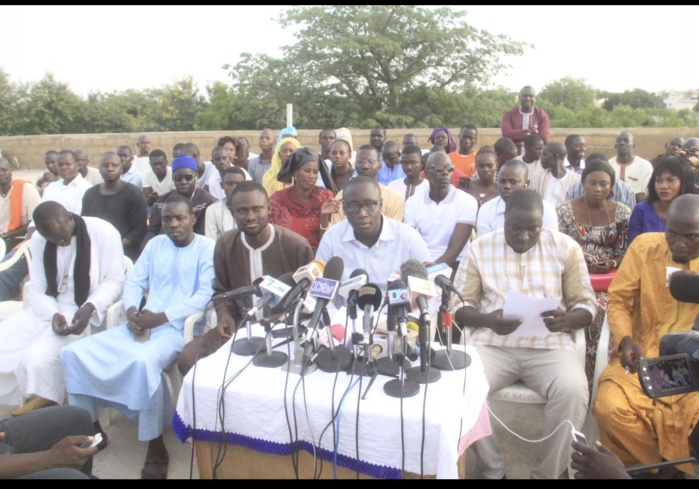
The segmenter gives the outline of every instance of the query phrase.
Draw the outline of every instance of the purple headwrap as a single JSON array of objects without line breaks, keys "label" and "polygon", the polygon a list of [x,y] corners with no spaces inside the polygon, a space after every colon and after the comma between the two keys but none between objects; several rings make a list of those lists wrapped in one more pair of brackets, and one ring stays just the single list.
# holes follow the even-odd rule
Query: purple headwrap
[{"label": "purple headwrap", "polygon": [[441,131],[445,132],[448,138],[448,146],[447,153],[451,153],[456,151],[457,147],[456,142],[450,130],[443,126],[437,126],[433,131],[428,139],[428,141],[434,144],[434,138],[437,133]]}]

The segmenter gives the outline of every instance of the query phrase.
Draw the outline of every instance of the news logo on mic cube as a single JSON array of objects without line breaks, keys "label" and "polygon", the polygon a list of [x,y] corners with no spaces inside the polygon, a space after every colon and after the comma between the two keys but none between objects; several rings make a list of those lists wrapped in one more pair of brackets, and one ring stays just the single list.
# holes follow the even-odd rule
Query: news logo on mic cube
[{"label": "news logo on mic cube", "polygon": [[275,298],[273,302],[269,305],[276,306],[281,300],[291,289],[291,287],[279,280],[274,279],[273,277],[265,276],[263,281],[259,284],[259,288],[265,292],[273,294]]},{"label": "news logo on mic cube", "polygon": [[315,279],[308,294],[318,299],[325,299],[329,301],[333,300],[336,294],[339,285],[338,281],[321,277]]},{"label": "news logo on mic cube", "polygon": [[389,305],[393,306],[402,305],[410,305],[410,291],[406,288],[402,288],[400,289],[388,289],[388,295]]}]

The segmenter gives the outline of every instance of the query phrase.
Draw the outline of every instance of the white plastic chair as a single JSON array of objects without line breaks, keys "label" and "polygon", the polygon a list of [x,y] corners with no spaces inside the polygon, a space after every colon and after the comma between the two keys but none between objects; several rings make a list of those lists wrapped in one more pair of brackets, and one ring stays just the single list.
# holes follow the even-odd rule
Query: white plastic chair
[{"label": "white plastic chair", "polygon": [[[10,300],[0,302],[0,321],[11,317],[20,312],[24,309],[28,308],[27,293],[29,280],[26,280],[22,289],[22,300]],[[7,261],[0,263],[0,273],[14,265],[20,258],[25,257],[28,266],[28,268],[31,262],[31,257],[29,245],[29,241],[25,240],[20,246],[15,254]],[[4,248],[5,244],[2,239],[2,244],[0,247]]]}]

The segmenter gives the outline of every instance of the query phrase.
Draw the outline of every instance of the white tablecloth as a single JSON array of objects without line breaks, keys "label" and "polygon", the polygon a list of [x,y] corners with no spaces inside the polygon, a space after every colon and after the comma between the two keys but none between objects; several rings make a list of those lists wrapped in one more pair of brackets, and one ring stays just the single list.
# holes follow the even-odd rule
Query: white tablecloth
[{"label": "white tablecloth", "polygon": [[[251,358],[229,353],[232,339],[214,354],[199,361],[184,379],[173,420],[174,431],[183,442],[188,438],[212,442],[227,441],[265,452],[286,455],[301,447],[313,453],[318,446],[324,459],[354,470],[359,458],[359,472],[381,477],[400,477],[401,469],[418,474],[435,475],[439,478],[458,478],[457,459],[470,443],[491,432],[487,413],[484,408],[488,387],[478,353],[470,346],[466,350],[473,360],[466,370],[444,371],[437,382],[420,386],[420,393],[402,400],[386,395],[382,386],[392,378],[379,375],[364,400],[358,400],[367,388],[370,377],[361,377],[361,390],[358,376],[341,372],[334,387],[334,409],[332,402],[333,385],[337,375],[318,370],[304,377],[303,383],[298,374],[289,374],[280,368],[253,367]],[[328,427],[333,413],[339,410],[340,416],[333,426]],[[404,467],[401,440],[401,408],[403,417]],[[424,448],[420,454],[423,441],[423,405],[425,415]],[[255,326],[253,335],[260,335],[262,330]]]}]

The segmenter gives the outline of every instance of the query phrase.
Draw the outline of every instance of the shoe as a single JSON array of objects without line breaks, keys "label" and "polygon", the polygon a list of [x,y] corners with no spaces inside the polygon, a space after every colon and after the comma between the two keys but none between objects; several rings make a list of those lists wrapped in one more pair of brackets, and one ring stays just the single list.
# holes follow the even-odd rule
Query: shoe
[{"label": "shoe", "polygon": [[141,479],[167,479],[167,473],[168,469],[169,459],[159,460],[146,460],[143,468],[141,472]]},{"label": "shoe", "polygon": [[54,401],[37,396],[33,399],[11,412],[11,416],[20,416],[28,413],[35,410],[46,407],[56,405],[58,404]]}]

